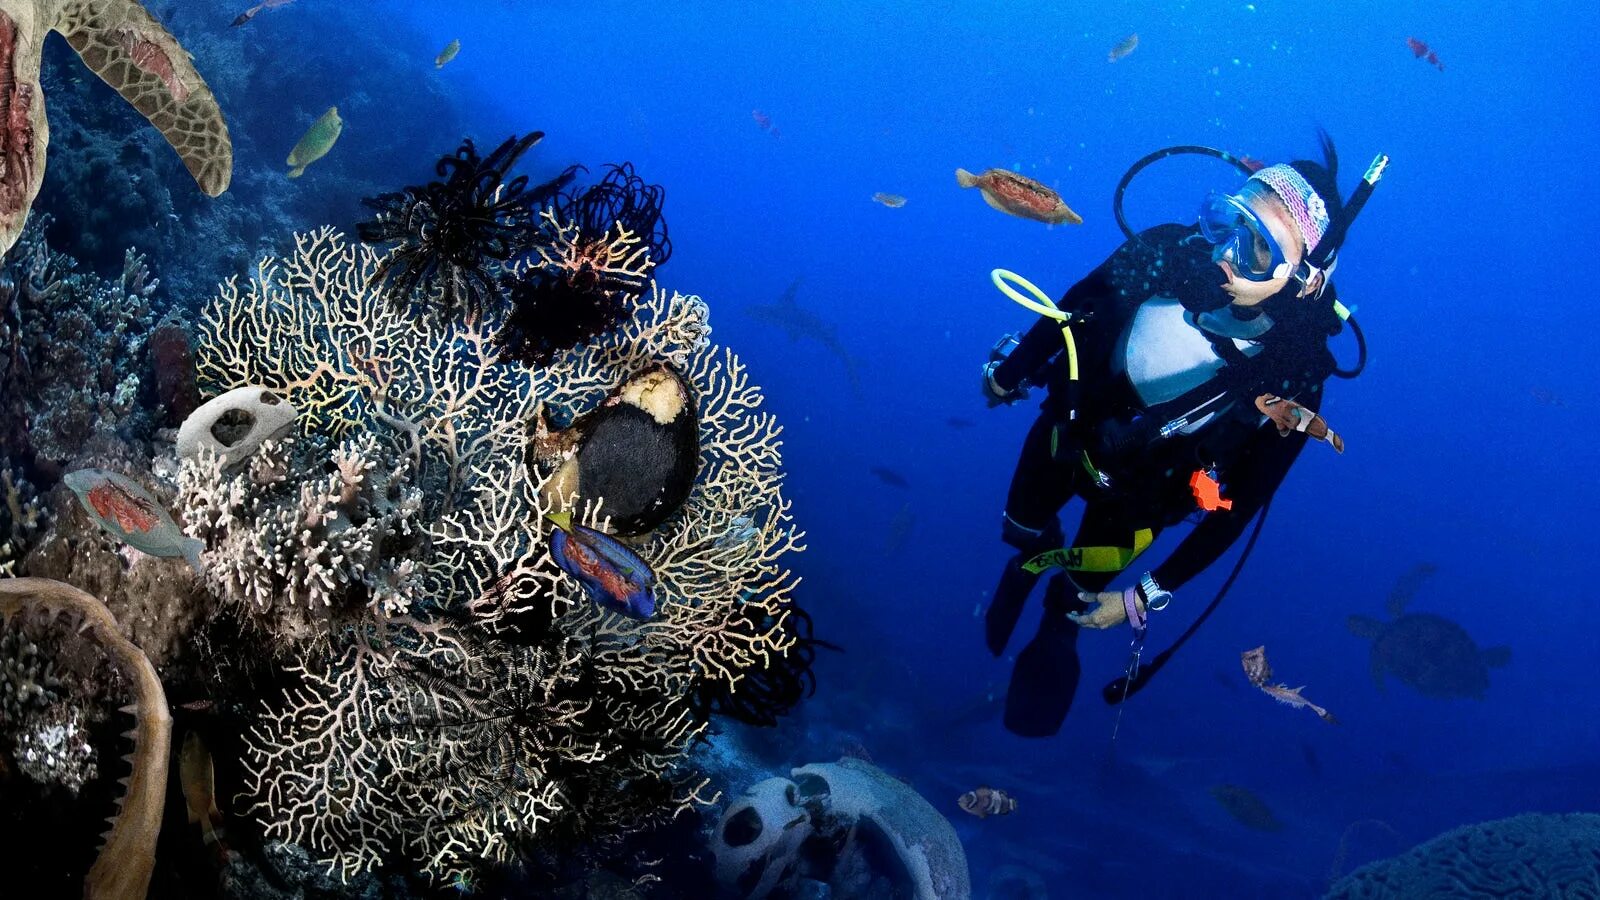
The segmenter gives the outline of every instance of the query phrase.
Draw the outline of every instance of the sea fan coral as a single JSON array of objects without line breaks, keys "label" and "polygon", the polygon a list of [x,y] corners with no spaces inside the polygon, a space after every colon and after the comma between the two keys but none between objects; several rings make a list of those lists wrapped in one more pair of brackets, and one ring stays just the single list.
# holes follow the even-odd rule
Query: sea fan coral
[{"label": "sea fan coral", "polygon": [[[247,736],[244,781],[255,815],[271,838],[299,843],[332,870],[348,875],[407,859],[444,883],[540,851],[603,847],[638,827],[708,803],[704,778],[691,774],[688,751],[720,706],[705,699],[740,694],[741,706],[790,703],[804,636],[786,557],[803,546],[782,491],[780,428],[736,355],[711,347],[705,303],[649,285],[615,336],[532,369],[500,363],[493,315],[418,327],[371,285],[379,254],[326,230],[299,237],[292,257],[262,262],[248,284],[229,283],[202,313],[197,365],[208,388],[268,384],[301,410],[307,436],[370,435],[408,457],[421,496],[414,588],[391,604],[371,603],[324,640],[297,643],[290,687]],[[601,402],[631,375],[665,362],[682,373],[696,402],[698,476],[683,507],[634,548],[656,574],[656,615],[638,622],[601,609],[550,558],[545,477],[531,477],[524,461],[535,411],[541,405],[566,419]],[[605,528],[604,508],[576,510],[583,525]],[[235,478],[247,504],[267,488]],[[307,482],[337,487],[331,475],[305,475]]]},{"label": "sea fan coral", "polygon": [[512,165],[544,136],[540,131],[519,138],[512,136],[486,157],[480,157],[472,140],[465,139],[454,155],[442,157],[434,169],[442,179],[362,201],[379,214],[375,219],[357,226],[360,238],[367,243],[398,243],[372,276],[374,284],[386,283],[392,300],[403,306],[418,302],[446,317],[462,310],[469,317],[480,315],[503,267],[535,240],[538,230],[536,214],[573,176],[572,169],[530,191],[527,175],[506,180]]}]

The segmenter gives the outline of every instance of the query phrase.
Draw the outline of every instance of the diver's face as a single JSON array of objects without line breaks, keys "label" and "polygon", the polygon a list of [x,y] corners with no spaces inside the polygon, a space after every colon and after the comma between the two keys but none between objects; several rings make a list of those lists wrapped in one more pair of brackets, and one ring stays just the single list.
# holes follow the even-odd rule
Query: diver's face
[{"label": "diver's face", "polygon": [[[1256,189],[1252,186],[1241,194],[1249,206],[1262,220],[1272,237],[1284,251],[1286,260],[1292,268],[1298,266],[1304,255],[1297,231],[1283,202],[1268,191]],[[1222,289],[1231,296],[1233,305],[1247,307],[1258,305],[1282,290],[1290,282],[1287,276],[1259,282],[1239,277],[1224,260],[1216,264],[1222,269],[1227,280]]]}]

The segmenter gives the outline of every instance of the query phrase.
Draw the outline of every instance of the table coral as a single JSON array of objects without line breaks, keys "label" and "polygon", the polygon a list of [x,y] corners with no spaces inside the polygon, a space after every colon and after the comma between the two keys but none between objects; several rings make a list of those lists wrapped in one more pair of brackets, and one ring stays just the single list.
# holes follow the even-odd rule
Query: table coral
[{"label": "table coral", "polygon": [[[618,334],[531,369],[498,361],[496,310],[465,320],[417,321],[372,286],[381,255],[325,229],[297,237],[293,255],[261,261],[249,282],[226,284],[202,313],[196,363],[210,392],[246,384],[267,385],[303,411],[298,441],[354,442],[407,463],[391,486],[417,492],[421,540],[406,543],[387,563],[411,563],[415,585],[389,602],[346,603],[348,615],[311,640],[284,634],[297,684],[265,712],[247,740],[246,792],[269,838],[299,843],[333,872],[353,876],[404,856],[440,882],[467,882],[485,867],[543,849],[605,848],[627,831],[709,802],[684,753],[715,711],[768,720],[799,699],[809,659],[805,616],[794,604],[786,554],[803,548],[782,489],[780,428],[738,356],[709,344],[708,307],[698,298],[651,288]],[[634,547],[656,572],[657,615],[645,623],[599,609],[549,558],[543,475],[531,477],[524,460],[535,411],[542,407],[568,415],[593,407],[628,377],[661,362],[683,371],[697,403],[701,473],[682,509]],[[273,474],[233,477],[186,466],[184,512],[192,533],[212,535],[220,505],[254,514],[285,509],[286,483],[326,483],[330,496],[342,466],[324,451],[261,462]],[[287,587],[282,555],[223,540],[212,544],[213,564],[260,601],[297,607],[318,602]],[[343,591],[370,581],[370,566],[346,553],[317,557],[357,564],[329,582]],[[605,510],[590,505],[576,518],[605,529]]]}]

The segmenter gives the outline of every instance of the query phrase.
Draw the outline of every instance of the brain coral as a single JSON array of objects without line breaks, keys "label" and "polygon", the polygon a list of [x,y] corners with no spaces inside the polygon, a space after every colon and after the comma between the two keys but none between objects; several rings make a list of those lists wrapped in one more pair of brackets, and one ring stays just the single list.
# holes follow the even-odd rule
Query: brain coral
[{"label": "brain coral", "polygon": [[[532,369],[499,361],[493,342],[496,314],[429,324],[404,316],[371,284],[380,255],[327,229],[298,236],[293,255],[263,261],[246,284],[228,283],[203,313],[196,364],[211,391],[258,383],[280,392],[302,412],[299,440],[365,448],[362,457],[405,460],[383,493],[417,498],[405,514],[423,536],[378,554],[332,554],[343,566],[330,585],[382,584],[359,570],[365,558],[405,573],[407,589],[355,604],[314,641],[295,637],[294,686],[266,710],[247,740],[246,787],[267,836],[299,844],[331,870],[348,875],[407,860],[442,882],[462,883],[490,866],[543,850],[603,846],[616,835],[710,800],[684,753],[715,711],[750,715],[791,704],[809,652],[785,559],[802,541],[783,498],[779,427],[737,356],[710,344],[707,306],[697,298],[651,288],[619,334]],[[683,509],[633,546],[656,573],[656,615],[647,621],[626,620],[595,605],[549,558],[545,474],[528,469],[524,452],[537,409],[569,417],[593,407],[632,374],[663,361],[677,367],[694,387],[699,433],[699,475]],[[253,545],[250,534],[283,517],[236,512],[281,507],[301,491],[186,465],[184,509],[191,533],[212,537],[211,555]],[[211,558],[238,585],[287,584],[329,553],[240,552],[231,569]],[[329,460],[308,475],[330,499],[338,492],[340,466]],[[304,603],[285,591],[234,608]],[[604,509],[587,508],[583,521],[604,528]],[[227,494],[227,510],[204,499]]]},{"label": "brain coral", "polygon": [[1524,815],[1465,826],[1445,833],[1397,857],[1363,866],[1336,883],[1326,897],[1341,900],[1381,898],[1600,898],[1600,814]]}]

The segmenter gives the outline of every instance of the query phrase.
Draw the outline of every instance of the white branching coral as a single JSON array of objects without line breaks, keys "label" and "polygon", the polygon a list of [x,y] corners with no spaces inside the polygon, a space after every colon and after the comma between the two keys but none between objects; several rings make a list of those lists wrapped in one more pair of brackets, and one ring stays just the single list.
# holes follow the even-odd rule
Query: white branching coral
[{"label": "white branching coral", "polygon": [[266,441],[239,471],[230,473],[216,454],[204,449],[196,459],[184,462],[179,477],[180,504],[188,533],[206,542],[204,579],[213,594],[270,623],[269,629],[283,638],[304,638],[327,632],[329,624],[369,611],[378,615],[403,614],[411,605],[417,585],[415,563],[408,555],[421,540],[421,492],[410,484],[411,463],[384,449],[374,434],[349,435],[330,452],[318,436]]},{"label": "white branching coral", "polygon": [[[321,453],[319,469],[274,447],[230,479],[212,471],[185,474],[198,486],[184,511],[191,533],[208,538],[212,577],[247,604],[315,603],[316,579],[285,586],[283,560],[302,552],[301,535],[350,491],[362,496],[388,464],[364,447],[390,448],[410,465],[389,480],[419,490],[421,539],[405,546],[405,588],[337,625],[329,641],[302,647],[296,669],[301,684],[265,714],[248,738],[247,788],[269,837],[296,842],[344,876],[370,869],[402,852],[440,880],[467,879],[484,863],[510,860],[540,841],[599,836],[714,800],[685,768],[685,750],[717,709],[759,707],[763,693],[788,696],[798,635],[786,554],[803,548],[782,491],[780,428],[736,355],[711,345],[706,303],[650,285],[619,334],[560,355],[552,365],[532,370],[496,359],[494,313],[463,322],[416,322],[369,285],[380,256],[328,229],[298,236],[294,255],[261,263],[249,283],[229,283],[203,312],[197,365],[211,390],[258,383],[281,392],[304,413],[301,441],[342,437],[348,450]],[[676,367],[693,386],[699,422],[699,477],[682,509],[634,547],[656,573],[656,615],[642,623],[602,610],[550,559],[542,489],[550,474],[528,468],[527,446],[536,408],[570,417],[592,408],[633,374],[662,362]],[[648,264],[622,231],[618,248],[582,248],[624,268]],[[302,492],[306,502],[253,505],[256,498]],[[582,521],[605,528],[603,504],[584,508]]]}]

